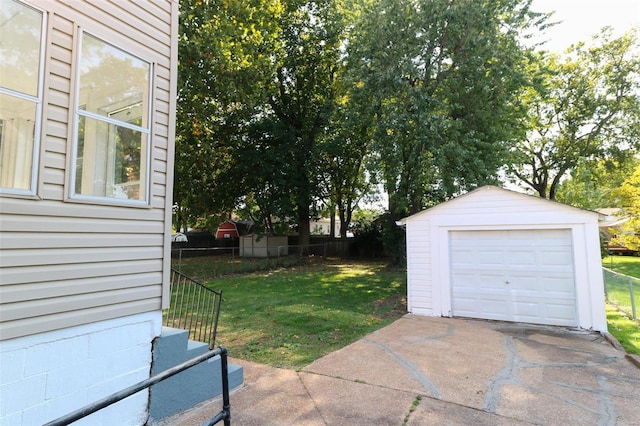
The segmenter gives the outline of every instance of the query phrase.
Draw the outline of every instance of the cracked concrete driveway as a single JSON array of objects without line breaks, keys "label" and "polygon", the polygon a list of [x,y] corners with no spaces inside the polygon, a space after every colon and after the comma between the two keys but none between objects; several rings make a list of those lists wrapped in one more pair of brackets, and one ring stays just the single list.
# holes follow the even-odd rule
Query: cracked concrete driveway
[{"label": "cracked concrete driveway", "polygon": [[[614,348],[598,333],[564,328],[468,319],[434,318],[407,315],[397,321],[340,350],[323,357],[299,371],[284,370],[235,360],[245,366],[245,384],[231,396],[232,425],[429,425],[434,424],[457,425],[477,424],[496,425],[533,424],[544,425],[640,425],[640,370],[624,357],[625,353]],[[170,421],[171,425],[193,424],[212,416],[219,410],[220,401],[212,400]]]}]

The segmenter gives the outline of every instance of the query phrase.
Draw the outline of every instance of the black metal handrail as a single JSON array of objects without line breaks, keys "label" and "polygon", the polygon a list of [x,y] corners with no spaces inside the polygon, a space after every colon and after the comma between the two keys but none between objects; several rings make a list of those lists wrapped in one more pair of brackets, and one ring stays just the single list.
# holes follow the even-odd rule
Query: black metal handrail
[{"label": "black metal handrail", "polygon": [[157,383],[175,375],[187,369],[203,362],[215,356],[220,355],[221,359],[221,364],[223,399],[223,408],[219,413],[206,423],[207,426],[211,426],[223,420],[225,426],[230,426],[230,416],[231,418],[228,376],[228,355],[226,347],[220,346],[220,347],[171,368],[140,382],[85,406],[66,415],[45,424],[44,426],[64,426],[70,424],[136,393]]},{"label": "black metal handrail", "polygon": [[210,344],[208,349],[214,349],[223,291],[215,291],[172,268],[171,272],[169,308],[163,312],[163,325],[189,331],[189,339]]}]

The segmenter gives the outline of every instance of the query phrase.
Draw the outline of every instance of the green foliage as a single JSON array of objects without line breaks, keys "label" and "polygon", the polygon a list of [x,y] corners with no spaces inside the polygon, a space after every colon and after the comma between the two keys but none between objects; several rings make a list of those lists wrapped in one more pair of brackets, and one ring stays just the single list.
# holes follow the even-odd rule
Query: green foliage
[{"label": "green foliage", "polygon": [[180,3],[179,80],[174,196],[177,230],[191,226],[199,219],[240,209],[271,232],[275,216],[284,224],[296,223],[302,245],[308,241],[309,221],[323,206],[330,212],[338,211],[344,233],[359,200],[379,181],[389,194],[389,214],[382,227],[387,250],[401,262],[404,235],[394,221],[483,184],[498,182],[498,172],[510,156],[510,148],[524,136],[526,110],[521,101],[522,86],[536,82],[536,89],[547,89],[547,66],[541,61],[528,61],[528,52],[519,44],[523,33],[544,27],[547,16],[530,12],[530,0],[471,1],[421,0],[390,2],[379,0],[252,0],[245,2],[186,0]]},{"label": "green foliage", "polygon": [[591,45],[580,43],[572,47],[562,56],[544,52],[532,57],[528,70],[532,83],[522,96],[529,108],[530,117],[527,123],[528,133],[513,149],[513,163],[510,171],[525,184],[537,192],[541,197],[554,199],[560,183],[567,173],[588,162],[596,162],[602,160],[623,162],[635,153],[640,146],[640,53],[636,32],[632,30],[620,37],[613,39],[611,28],[604,28],[599,35],[595,36]]},{"label": "green foliage", "polygon": [[379,173],[389,195],[390,217],[385,228],[390,249],[397,250],[402,248],[402,233],[393,227],[395,220],[482,184],[496,182],[498,169],[504,164],[510,142],[518,138],[518,124],[523,112],[516,95],[524,81],[524,53],[518,41],[518,35],[522,30],[541,24],[545,18],[529,12],[529,2],[507,0],[490,2],[430,0],[399,2],[372,0],[359,3],[353,29],[347,46],[350,101],[364,123],[370,122],[372,131],[372,153],[368,166]]},{"label": "green foliage", "polygon": [[326,199],[328,204],[333,207],[332,216],[337,208],[340,221],[341,238],[346,238],[347,230],[359,201],[366,197],[372,191],[372,184],[367,178],[365,167],[366,161],[369,154],[371,141],[371,126],[353,105],[347,89],[348,81],[343,74],[338,74],[336,103],[329,125],[329,129],[322,142],[324,155],[323,167],[326,175],[324,188],[326,192]]},{"label": "green foliage", "polygon": [[181,19],[178,115],[174,200],[182,217],[178,222],[193,223],[195,218],[218,212],[228,212],[240,206],[247,206],[257,222],[272,230],[271,217],[294,218],[300,232],[300,244],[308,244],[308,229],[311,206],[319,202],[326,165],[320,141],[334,110],[335,84],[343,27],[341,16],[333,0],[311,2],[294,0],[256,0],[242,2],[190,0],[180,3],[184,11]]},{"label": "green foliage", "polygon": [[627,177],[633,174],[634,169],[640,164],[640,158],[630,157],[621,161],[613,160],[587,161],[580,159],[575,169],[570,172],[570,177],[559,184],[556,193],[556,201],[582,208],[594,210],[600,208],[621,207],[625,206],[623,199],[619,195],[619,189]]},{"label": "green foliage", "polygon": [[[288,197],[291,207],[290,211],[295,218],[298,226],[299,244],[304,246],[309,244],[309,227],[312,205],[317,204],[322,180],[322,146],[319,142],[326,131],[335,103],[336,68],[338,63],[340,46],[342,41],[343,23],[333,0],[310,2],[290,0],[283,3],[283,12],[279,20],[281,31],[279,38],[279,48],[275,53],[275,71],[272,75],[273,86],[267,95],[267,101],[258,120],[259,132],[254,133],[255,138],[249,139],[250,143],[263,143],[268,156],[278,156],[280,162],[276,173],[282,178],[273,186],[281,193]],[[252,173],[260,175],[260,171],[254,169]]]},{"label": "green foliage", "polygon": [[628,248],[632,250],[640,251],[640,165],[638,165],[632,175],[627,179],[623,183],[614,193],[621,199],[624,206],[622,214],[628,218],[626,222],[620,226],[620,230],[617,234],[616,238],[612,239],[612,243]]},{"label": "green foliage", "polygon": [[383,241],[382,213],[375,210],[357,210],[354,214],[354,220],[350,228],[354,235],[355,239],[355,251],[361,256],[373,258],[383,251],[382,245]]},{"label": "green foliage", "polygon": [[192,226],[197,218],[220,212],[229,212],[237,203],[239,197],[247,192],[241,171],[235,166],[238,161],[257,161],[253,158],[245,159],[237,148],[245,132],[244,128],[264,100],[264,91],[273,67],[271,56],[275,48],[279,30],[277,19],[283,11],[279,1],[265,0],[254,0],[239,2],[224,1],[185,0],[180,2],[181,12],[180,23],[174,198],[177,228]]},{"label": "green foliage", "polygon": [[376,219],[384,213],[384,212],[377,209],[365,208],[359,208],[354,211],[353,217],[354,221],[354,227],[364,227],[369,225],[376,221]]}]

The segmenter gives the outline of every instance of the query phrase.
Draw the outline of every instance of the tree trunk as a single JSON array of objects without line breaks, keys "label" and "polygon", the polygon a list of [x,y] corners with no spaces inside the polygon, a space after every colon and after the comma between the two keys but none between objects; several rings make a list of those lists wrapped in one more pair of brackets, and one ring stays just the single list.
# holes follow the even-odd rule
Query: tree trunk
[{"label": "tree trunk", "polygon": [[346,223],[346,212],[344,208],[340,207],[339,210],[340,230],[340,238],[345,240],[347,231],[348,223]]},{"label": "tree trunk", "polygon": [[271,214],[267,214],[265,217],[265,224],[266,232],[272,234],[274,233],[273,224]]},{"label": "tree trunk", "polygon": [[336,209],[335,205],[332,205],[330,209],[330,222],[329,239],[334,239],[335,235],[335,228],[336,224],[335,217],[335,209]]},{"label": "tree trunk", "polygon": [[300,246],[300,251],[301,255],[308,255],[309,251],[310,237],[310,209],[308,204],[304,206],[298,205],[298,243]]}]

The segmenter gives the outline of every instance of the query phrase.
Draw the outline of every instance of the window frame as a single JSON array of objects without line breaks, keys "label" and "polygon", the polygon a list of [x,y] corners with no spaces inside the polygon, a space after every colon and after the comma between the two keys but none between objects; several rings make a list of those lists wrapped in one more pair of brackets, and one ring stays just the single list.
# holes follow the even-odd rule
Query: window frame
[{"label": "window frame", "polygon": [[[152,207],[152,165],[154,141],[153,132],[155,63],[141,55],[134,53],[129,49],[125,49],[94,32],[79,27],[77,39],[74,69],[75,69],[73,87],[73,105],[71,110],[73,115],[73,131],[69,142],[70,148],[69,175],[67,195],[66,201],[113,206],[147,208]],[[146,146],[146,157],[140,163],[141,169],[144,168],[145,173],[139,177],[144,180],[144,185],[140,185],[140,189],[145,191],[145,198],[140,200],[102,196],[80,194],[76,192],[76,168],[78,161],[78,145],[79,126],[82,119],[88,119],[95,120],[101,124],[111,125],[139,132],[147,137],[141,141],[142,147]],[[86,34],[116,49],[149,65],[148,86],[148,99],[141,99],[148,104],[146,120],[148,124],[146,128],[122,121],[106,116],[87,111],[80,102],[80,67],[82,59],[82,42]]]},{"label": "window frame", "polygon": [[34,131],[33,138],[30,185],[28,189],[6,187],[0,186],[0,196],[11,196],[18,197],[37,198],[39,191],[39,177],[42,141],[44,90],[45,82],[44,78],[45,70],[45,63],[47,56],[48,24],[48,15],[47,11],[20,0],[13,0],[17,3],[41,14],[39,63],[38,67],[37,90],[37,95],[35,96],[19,92],[0,86],[0,94],[17,98],[26,101],[34,103],[36,107],[35,112]]}]

